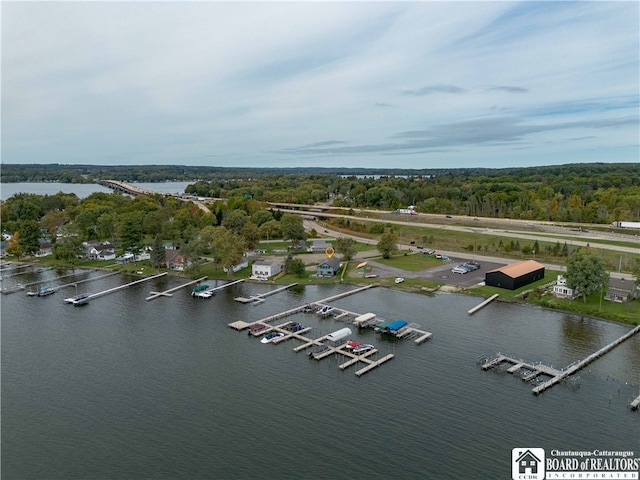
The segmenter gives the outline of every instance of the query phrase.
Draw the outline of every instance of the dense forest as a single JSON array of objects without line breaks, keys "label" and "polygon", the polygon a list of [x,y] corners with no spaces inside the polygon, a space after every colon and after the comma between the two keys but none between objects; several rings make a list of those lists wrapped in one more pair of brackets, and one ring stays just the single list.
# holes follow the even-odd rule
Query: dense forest
[{"label": "dense forest", "polygon": [[442,169],[400,170],[296,168],[292,169],[245,169],[214,167],[161,166],[117,166],[113,167],[54,165],[3,165],[0,178],[3,182],[22,181],[49,181],[87,183],[104,178],[134,182],[170,181],[177,180],[195,182],[187,187],[186,192],[198,196],[230,199],[232,205],[239,205],[248,199],[260,202],[282,202],[306,204],[329,202],[335,206],[392,210],[414,204],[418,212],[427,213],[607,224],[619,220],[640,221],[640,163],[634,164],[578,164],[555,166],[496,169]]}]

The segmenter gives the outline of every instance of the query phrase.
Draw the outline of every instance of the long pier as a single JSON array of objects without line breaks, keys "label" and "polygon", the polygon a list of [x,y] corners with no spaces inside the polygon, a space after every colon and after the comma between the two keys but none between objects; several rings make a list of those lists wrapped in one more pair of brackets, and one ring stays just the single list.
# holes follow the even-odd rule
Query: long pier
[{"label": "long pier", "polygon": [[200,278],[170,289],[162,292],[151,292],[151,296],[146,298],[147,301],[155,299],[164,296],[172,296],[172,293],[178,290],[205,280],[209,277],[205,276]]},{"label": "long pier", "polygon": [[136,284],[142,283],[147,281],[167,275],[167,271],[159,274],[154,275],[122,285],[100,292],[95,293],[87,297],[86,301],[96,298],[118,291]]},{"label": "long pier", "polygon": [[576,372],[605,354],[620,344],[640,331],[640,325],[639,325],[621,337],[595,352],[584,359],[570,366],[549,380],[537,386],[533,389],[533,393],[537,395],[561,381],[570,375]]},{"label": "long pier", "polygon": [[252,303],[252,302],[256,303],[263,302],[265,298],[271,295],[275,294],[293,287],[297,285],[297,283],[293,283],[268,292],[262,294],[254,295],[248,298],[242,297],[237,297],[233,300],[243,303]]}]

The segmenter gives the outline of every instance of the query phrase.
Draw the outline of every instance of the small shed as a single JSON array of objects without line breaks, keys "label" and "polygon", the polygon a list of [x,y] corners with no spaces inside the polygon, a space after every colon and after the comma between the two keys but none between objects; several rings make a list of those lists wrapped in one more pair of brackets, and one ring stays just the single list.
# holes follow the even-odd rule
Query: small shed
[{"label": "small shed", "polygon": [[352,331],[347,326],[330,334],[326,336],[327,341],[331,342],[334,346],[339,345],[345,341],[347,337],[351,335]]},{"label": "small shed", "polygon": [[507,265],[503,267],[486,272],[485,277],[485,284],[488,286],[493,286],[507,289],[514,290],[544,278],[545,270],[545,266],[534,260],[528,260]]}]

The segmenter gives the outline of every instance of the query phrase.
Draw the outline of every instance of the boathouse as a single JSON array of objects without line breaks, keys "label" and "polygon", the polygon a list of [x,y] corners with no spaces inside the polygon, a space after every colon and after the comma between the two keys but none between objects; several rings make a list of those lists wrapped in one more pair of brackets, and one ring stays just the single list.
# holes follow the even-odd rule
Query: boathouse
[{"label": "boathouse", "polygon": [[544,278],[545,272],[545,266],[534,260],[527,260],[507,265],[503,267],[486,272],[485,277],[485,284],[488,286],[493,286],[507,289],[514,290]]}]

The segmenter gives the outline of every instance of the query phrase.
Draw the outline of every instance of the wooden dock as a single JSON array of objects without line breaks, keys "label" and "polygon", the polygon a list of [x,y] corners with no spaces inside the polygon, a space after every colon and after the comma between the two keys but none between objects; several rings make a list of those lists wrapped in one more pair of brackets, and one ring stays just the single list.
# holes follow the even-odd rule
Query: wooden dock
[{"label": "wooden dock", "polygon": [[571,365],[549,380],[537,386],[533,389],[533,393],[537,395],[581,369],[607,353],[620,344],[640,331],[640,325],[639,325],[621,337],[595,352],[584,359]]},{"label": "wooden dock", "polygon": [[194,298],[209,298],[214,295],[214,293],[218,291],[232,286],[240,283],[244,282],[244,279],[240,279],[232,282],[230,282],[220,286],[208,288],[209,289],[193,294]]},{"label": "wooden dock", "polygon": [[294,284],[287,285],[274,290],[262,294],[254,295],[248,298],[244,297],[237,297],[233,299],[236,301],[242,303],[258,303],[264,301],[264,298],[288,289],[298,285],[297,283],[292,283]]},{"label": "wooden dock", "polygon": [[173,292],[191,285],[198,283],[207,279],[209,277],[205,276],[195,280],[191,281],[182,285],[170,289],[162,292],[151,292],[151,296],[146,298],[147,301],[155,299],[164,296],[172,296]]},{"label": "wooden dock", "polygon": [[497,298],[500,294],[496,293],[478,305],[468,310],[468,314],[472,314],[479,310]]}]

